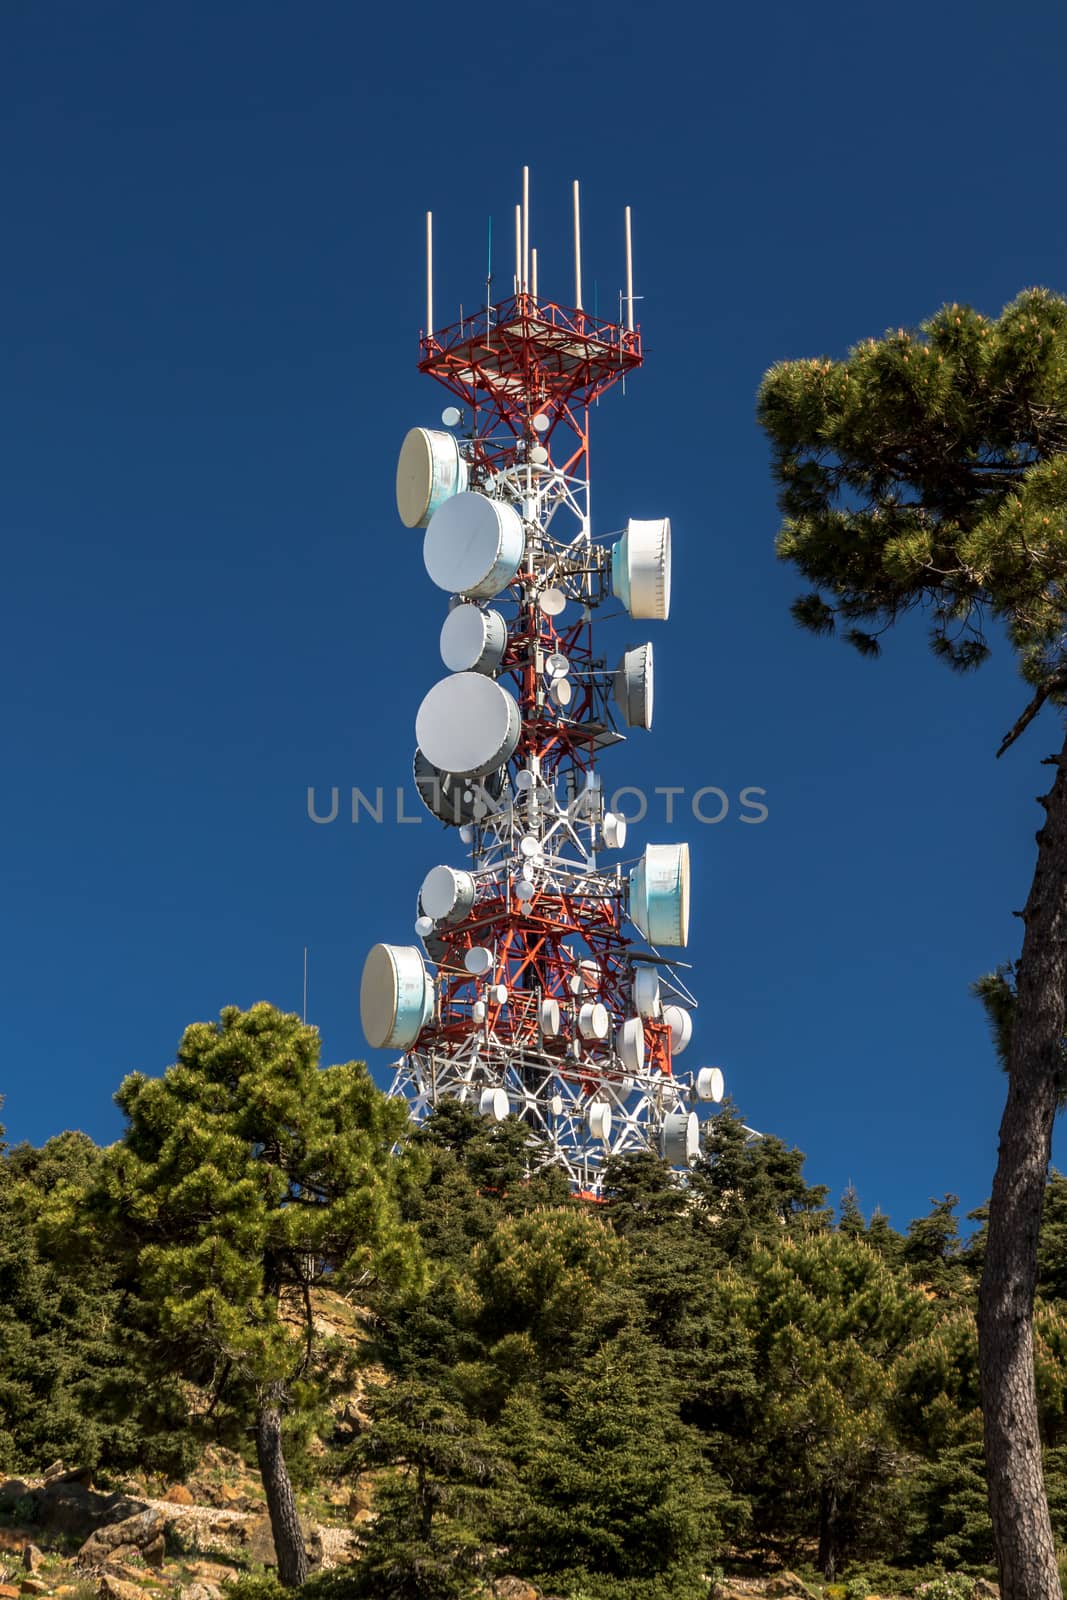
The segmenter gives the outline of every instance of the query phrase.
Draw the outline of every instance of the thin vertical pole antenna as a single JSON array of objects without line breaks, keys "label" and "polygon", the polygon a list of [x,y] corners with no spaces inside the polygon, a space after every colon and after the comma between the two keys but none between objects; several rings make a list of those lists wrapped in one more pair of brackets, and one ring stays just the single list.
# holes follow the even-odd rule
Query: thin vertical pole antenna
[{"label": "thin vertical pole antenna", "polygon": [[426,215],[426,267],[427,271],[426,294],[426,338],[430,337],[433,331],[433,308],[432,275],[433,262],[432,253],[432,212],[428,211]]},{"label": "thin vertical pole antenna", "polygon": [[522,225],[521,204],[516,204],[515,209],[515,294],[518,295],[521,291],[522,233],[521,235]]},{"label": "thin vertical pole antenna", "polygon": [[303,1003],[303,1021],[306,1026],[307,1020],[307,1004],[308,982],[308,950],[305,945],[304,950]]},{"label": "thin vertical pole antenna", "polygon": [[533,298],[536,301],[538,294],[538,256],[537,247],[531,248],[531,285]]},{"label": "thin vertical pole antenna", "polygon": [[634,328],[633,309],[633,275],[632,254],[631,209],[628,205],[625,209],[626,284],[627,316],[627,329],[632,332]]},{"label": "thin vertical pole antenna", "polygon": [[529,167],[523,167],[522,210],[522,289],[525,294],[529,289]]},{"label": "thin vertical pole antenna", "polygon": [[492,216],[488,217],[487,262],[487,310],[492,301],[491,293],[492,277]]},{"label": "thin vertical pole antenna", "polygon": [[575,306],[577,310],[582,310],[582,274],[581,251],[580,208],[580,193],[578,180],[574,180],[573,185],[574,245],[575,275]]}]

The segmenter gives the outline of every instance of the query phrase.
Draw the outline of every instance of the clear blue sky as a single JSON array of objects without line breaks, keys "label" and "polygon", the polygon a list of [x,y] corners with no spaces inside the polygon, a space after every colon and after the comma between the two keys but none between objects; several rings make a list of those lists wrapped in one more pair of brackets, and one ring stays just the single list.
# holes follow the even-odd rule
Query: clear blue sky
[{"label": "clear blue sky", "polygon": [[[977,677],[957,679],[928,656],[919,629],[902,628],[876,664],[795,630],[787,613],[797,582],[772,556],[777,511],[752,397],[774,359],[830,353],[962,298],[990,314],[1032,283],[1067,290],[1063,82],[1067,21],[1060,0],[864,7],[842,1],[731,7],[548,4],[511,10],[225,0],[162,7],[125,0],[9,0],[0,19],[3,279],[0,890],[0,1073],[9,1137],[39,1141],[70,1125],[109,1140],[121,1125],[109,1097],[128,1070],[162,1071],[186,1023],[262,998],[299,1010],[304,945],[310,946],[310,1008],[329,1061],[361,1055],[357,976],[371,942],[408,942],[420,878],[438,860],[458,862],[458,841],[433,825],[311,824],[305,794],[406,782],[418,701],[438,676],[442,602],[392,504],[395,455],[406,428],[436,420],[445,395],[414,370],[422,303],[422,213],[434,209],[441,314],[480,297],[487,215],[507,241],[522,162],[530,162],[542,291],[569,296],[569,181],[583,179],[587,286],[618,303],[622,205],[631,203],[647,367],[596,414],[593,459],[599,529],[666,512],[675,526],[676,590],[671,622],[649,626],[657,651],[657,724],[612,759],[606,781],[722,787],[735,803],[718,827],[652,821],[636,840],[689,837],[694,850],[693,985],[702,1003],[686,1065],[720,1064],[747,1119],[807,1151],[809,1175],[907,1222],[947,1189],[972,1208],[988,1193],[1004,1086],[968,983],[1017,949],[1046,754],[1059,739],[1050,715],[1001,763],[992,754],[1026,699],[1003,648]],[[767,823],[741,825],[735,798],[747,784],[767,789]],[[617,624],[608,648],[639,640]]]}]

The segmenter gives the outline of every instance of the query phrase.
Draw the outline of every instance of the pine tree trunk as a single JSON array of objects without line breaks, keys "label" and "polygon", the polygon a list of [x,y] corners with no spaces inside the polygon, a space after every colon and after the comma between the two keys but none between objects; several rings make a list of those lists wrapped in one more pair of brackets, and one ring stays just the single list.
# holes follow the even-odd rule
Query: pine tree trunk
[{"label": "pine tree trunk", "polygon": [[837,1577],[839,1552],[837,1534],[838,1502],[836,1488],[832,1485],[824,1485],[820,1491],[818,1568],[829,1583]]},{"label": "pine tree trunk", "polygon": [[990,1203],[986,1251],[979,1300],[979,1357],[989,1493],[1002,1600],[1062,1600],[1042,1467],[1033,1361],[1033,1317],[1038,1239],[1062,1060],[1067,972],[1067,744],[1065,740],[1052,789],[1045,798],[1046,822],[1037,835],[1038,857],[1024,915],[1024,940],[1016,978],[1017,992],[1010,1046],[1008,1095],[1000,1130],[999,1156]]},{"label": "pine tree trunk", "polygon": [[281,1583],[288,1587],[296,1587],[306,1581],[309,1568],[308,1559],[288,1469],[283,1455],[280,1402],[281,1397],[277,1389],[270,1389],[260,1396],[255,1427],[257,1458],[267,1502]]}]

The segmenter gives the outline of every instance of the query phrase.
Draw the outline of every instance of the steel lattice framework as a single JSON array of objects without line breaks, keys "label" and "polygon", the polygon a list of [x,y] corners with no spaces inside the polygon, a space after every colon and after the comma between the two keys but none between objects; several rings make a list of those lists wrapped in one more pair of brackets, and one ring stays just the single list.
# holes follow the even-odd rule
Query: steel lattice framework
[{"label": "steel lattice framework", "polygon": [[[507,640],[494,674],[520,707],[521,727],[514,750],[500,769],[477,780],[415,765],[418,791],[434,814],[455,824],[468,851],[474,898],[461,916],[431,923],[420,900],[418,930],[435,974],[426,1022],[396,1064],[392,1092],[407,1097],[413,1118],[420,1121],[442,1100],[457,1099],[488,1116],[517,1115],[529,1129],[532,1164],[562,1163],[577,1191],[595,1198],[607,1156],[654,1148],[682,1167],[695,1151],[695,1100],[721,1098],[721,1078],[677,1072],[678,1016],[696,1005],[678,975],[679,963],[643,939],[630,920],[630,878],[609,856],[606,815],[598,768],[600,754],[622,738],[612,692],[615,678],[594,643],[593,613],[613,596],[609,539],[592,534],[589,487],[589,410],[606,391],[642,365],[641,331],[536,297],[517,270],[515,295],[449,327],[421,334],[418,367],[454,395],[464,414],[459,449],[468,467],[468,490],[512,505],[522,519],[524,547],[521,569],[492,603],[507,623]],[[658,974],[654,1003],[637,1012],[634,984],[641,969]],[[596,1005],[606,1009],[611,1024],[603,1037],[579,1025]],[[558,693],[551,665],[565,660],[569,695]],[[471,971],[471,953],[492,952],[487,971]]]}]

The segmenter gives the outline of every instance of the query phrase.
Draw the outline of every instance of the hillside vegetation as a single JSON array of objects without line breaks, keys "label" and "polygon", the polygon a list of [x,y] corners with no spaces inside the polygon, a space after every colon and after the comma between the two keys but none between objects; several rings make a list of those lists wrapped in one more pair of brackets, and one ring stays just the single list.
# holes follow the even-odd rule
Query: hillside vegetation
[{"label": "hillside vegetation", "polygon": [[[122,1584],[212,1592],[233,1579],[248,1600],[287,1582],[314,1595],[449,1600],[486,1593],[644,1600],[750,1593],[787,1567],[816,1595],[908,1594],[948,1572],[971,1574],[959,1595],[992,1570],[976,1365],[975,1300],[984,1228],[962,1243],[951,1195],[903,1232],[806,1182],[801,1154],[776,1138],[750,1139],[731,1105],[708,1123],[704,1152],[685,1185],[651,1156],[614,1164],[604,1205],[572,1200],[559,1172],[532,1170],[521,1125],[489,1126],[453,1105],[413,1133],[359,1065],[319,1069],[315,1030],[264,1005],[188,1030],[176,1064],[162,1079],[129,1078],[119,1094],[129,1129],[109,1150],[76,1133],[4,1150],[0,1164],[0,1473],[0,1556],[12,1595],[74,1593],[90,1581],[118,1600]],[[1040,1249],[1037,1368],[1046,1472],[1056,1536],[1067,1546],[1067,1181],[1054,1173],[1047,1188]],[[15,1570],[28,1540],[41,1548],[37,1571]],[[285,1540],[299,1545],[300,1572],[285,1571]]]}]

